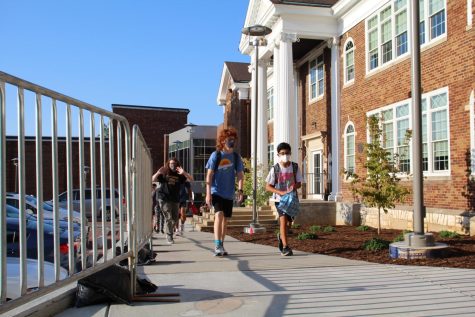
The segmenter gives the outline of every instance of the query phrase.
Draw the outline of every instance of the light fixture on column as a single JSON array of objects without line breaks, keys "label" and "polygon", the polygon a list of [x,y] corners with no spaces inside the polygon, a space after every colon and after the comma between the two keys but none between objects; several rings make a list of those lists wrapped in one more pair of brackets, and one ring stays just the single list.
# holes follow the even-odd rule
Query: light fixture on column
[{"label": "light fixture on column", "polygon": [[265,228],[261,227],[258,222],[257,213],[257,131],[258,99],[258,63],[259,55],[258,50],[260,45],[266,45],[264,37],[272,32],[270,28],[260,25],[253,25],[242,29],[242,34],[254,37],[252,42],[249,43],[255,47],[255,81],[254,94],[255,98],[254,117],[254,128],[253,159],[253,217],[249,227],[244,229],[246,233],[252,233],[261,231],[265,231]]}]

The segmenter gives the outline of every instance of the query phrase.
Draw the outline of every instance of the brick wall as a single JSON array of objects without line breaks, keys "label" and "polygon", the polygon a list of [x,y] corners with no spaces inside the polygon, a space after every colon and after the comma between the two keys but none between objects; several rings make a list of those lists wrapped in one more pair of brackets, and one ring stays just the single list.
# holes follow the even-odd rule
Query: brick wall
[{"label": "brick wall", "polygon": [[[423,50],[421,54],[422,72],[422,82],[423,94],[444,87],[448,87],[449,103],[450,155],[451,176],[437,179],[429,177],[424,180],[424,202],[427,207],[467,210],[467,199],[462,196],[463,189],[467,182],[466,174],[465,152],[470,146],[469,112],[465,107],[468,103],[469,94],[473,88],[475,69],[475,52],[473,46],[473,29],[466,31],[466,1],[447,0],[447,23],[446,40],[432,47]],[[365,117],[366,112],[387,105],[410,98],[411,83],[410,78],[410,60],[409,56],[387,68],[368,76],[366,75],[365,50],[365,24],[363,20],[340,38],[341,57],[344,53],[343,45],[348,36],[353,38],[355,47],[355,83],[347,87],[343,87],[343,77],[340,78],[341,90],[341,111],[340,120],[341,134],[347,122],[351,121],[355,124],[357,148],[366,142]],[[362,154],[357,150],[356,171],[359,175],[365,173],[362,166]],[[348,182],[343,182],[342,189],[345,200],[352,200]],[[340,138],[340,163],[343,167],[343,152],[344,148],[343,139]],[[404,181],[404,185],[412,190],[412,181]],[[412,204],[411,196],[405,203]]]},{"label": "brick wall", "polygon": [[230,88],[226,97],[226,103],[224,111],[224,121],[223,126],[224,128],[233,127],[237,130],[238,136],[238,141],[235,150],[244,158],[250,158],[251,125],[250,123],[251,103],[249,99],[239,99],[238,91],[232,91]]},{"label": "brick wall", "polygon": [[153,107],[148,107],[113,105],[113,112],[123,116],[128,120],[131,128],[136,124],[138,125],[147,144],[150,149],[153,161],[153,171],[164,165],[164,135],[182,129],[187,122],[187,117],[190,110],[186,109]]}]

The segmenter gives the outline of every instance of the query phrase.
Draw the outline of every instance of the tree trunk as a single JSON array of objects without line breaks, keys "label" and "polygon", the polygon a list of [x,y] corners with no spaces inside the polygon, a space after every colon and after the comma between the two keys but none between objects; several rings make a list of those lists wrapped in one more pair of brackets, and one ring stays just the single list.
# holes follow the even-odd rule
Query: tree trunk
[{"label": "tree trunk", "polygon": [[378,236],[380,235],[381,227],[380,211],[380,208],[378,208],[378,233],[377,231]]}]

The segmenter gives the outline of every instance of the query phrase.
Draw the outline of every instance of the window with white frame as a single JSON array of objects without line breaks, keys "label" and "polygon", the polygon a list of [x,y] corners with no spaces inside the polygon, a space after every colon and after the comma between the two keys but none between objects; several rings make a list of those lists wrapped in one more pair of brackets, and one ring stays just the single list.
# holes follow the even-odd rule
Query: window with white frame
[{"label": "window with white frame", "polygon": [[268,121],[273,119],[274,109],[274,90],[272,86],[271,88],[267,90],[267,119]]},{"label": "window with white frame", "polygon": [[[391,2],[366,20],[367,67],[368,71],[374,70],[380,66],[408,53],[408,0],[392,0]],[[446,33],[446,0],[420,0],[420,44],[428,43],[433,40]]]},{"label": "window with white frame", "polygon": [[323,55],[320,55],[317,59],[310,61],[310,100],[323,96],[324,92],[324,72]]},{"label": "window with white frame", "polygon": [[269,166],[273,166],[274,164],[274,146],[271,142],[269,145],[268,143],[268,149],[267,153],[268,157],[268,162]]},{"label": "window with white frame", "polygon": [[345,78],[345,83],[353,82],[355,75],[354,51],[355,50],[353,41],[352,39],[348,39],[346,44],[345,45]]},{"label": "window with white frame", "polygon": [[350,174],[355,172],[355,131],[353,123],[349,123],[346,128],[345,131],[345,163],[345,170]]},{"label": "window with white frame", "polygon": [[[445,88],[422,95],[421,101],[422,121],[423,171],[427,174],[447,174],[450,169],[449,128],[448,97],[448,90]],[[384,148],[392,154],[397,154],[399,168],[401,172],[409,173],[412,171],[411,156],[411,143],[407,141],[407,134],[408,130],[412,129],[411,104],[409,99],[402,102],[379,109],[368,113],[368,115],[378,115],[381,119],[381,125],[383,137],[382,143]]]}]

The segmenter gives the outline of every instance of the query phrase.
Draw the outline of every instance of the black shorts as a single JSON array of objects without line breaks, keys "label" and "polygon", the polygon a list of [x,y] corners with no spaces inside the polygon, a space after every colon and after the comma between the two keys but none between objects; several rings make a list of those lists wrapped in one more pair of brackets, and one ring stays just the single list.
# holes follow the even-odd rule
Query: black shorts
[{"label": "black shorts", "polygon": [[227,219],[232,217],[233,201],[233,200],[223,198],[220,196],[213,194],[212,197],[212,204],[216,213],[217,212],[222,211],[224,215]]},{"label": "black shorts", "polygon": [[287,214],[283,212],[278,208],[279,202],[275,202],[275,204],[277,211],[279,215],[279,218],[284,216],[286,217],[288,221],[292,222],[293,220],[293,218]]}]

